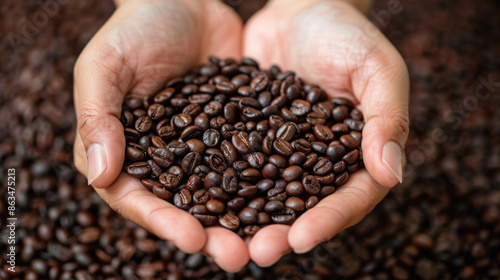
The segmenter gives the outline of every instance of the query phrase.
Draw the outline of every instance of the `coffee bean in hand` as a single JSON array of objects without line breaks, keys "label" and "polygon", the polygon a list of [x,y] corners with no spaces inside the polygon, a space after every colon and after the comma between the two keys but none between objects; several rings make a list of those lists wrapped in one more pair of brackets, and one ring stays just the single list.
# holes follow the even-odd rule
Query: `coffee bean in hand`
[{"label": "coffee bean in hand", "polygon": [[307,84],[290,71],[282,72],[274,65],[271,71],[260,69],[257,63],[247,58],[240,63],[211,57],[210,62],[191,71],[188,77],[174,79],[166,84],[171,85],[145,101],[126,99],[121,119],[125,129],[125,136],[127,140],[125,169],[129,175],[142,179],[143,185],[157,196],[192,214],[205,226],[219,225],[242,235],[253,235],[261,228],[272,223],[291,224],[305,211],[315,206],[321,198],[328,196],[348,181],[349,175],[363,167],[360,150],[364,123],[362,114],[349,100],[338,98],[327,100],[323,90],[316,86]]}]

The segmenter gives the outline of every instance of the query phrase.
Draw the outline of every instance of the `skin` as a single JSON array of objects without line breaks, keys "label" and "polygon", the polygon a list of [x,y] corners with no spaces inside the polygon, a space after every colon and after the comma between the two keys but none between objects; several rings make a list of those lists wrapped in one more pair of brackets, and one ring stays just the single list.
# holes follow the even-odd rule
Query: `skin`
[{"label": "skin", "polygon": [[[169,240],[182,250],[188,252],[201,252],[213,258],[217,264],[227,271],[238,271],[251,259],[261,266],[269,266],[290,251],[305,252],[344,229],[357,223],[381,200],[398,180],[382,163],[382,148],[388,140],[403,148],[408,134],[408,75],[403,61],[395,49],[380,32],[368,29],[371,25],[355,6],[362,10],[368,10],[367,0],[352,1],[278,0],[272,1],[251,19],[244,29],[238,16],[228,7],[215,0],[124,0],[117,1],[118,9],[88,44],[75,64],[75,105],[78,123],[74,149],[76,167],[85,177],[94,166],[88,165],[87,157],[96,146],[101,148],[101,159],[106,163],[97,176],[93,175],[89,179],[96,192],[116,211],[126,218],[144,227],[162,239]],[[346,184],[303,215],[292,226],[274,225],[266,227],[245,242],[233,232],[219,227],[203,228],[199,222],[189,214],[158,198],[143,187],[140,181],[121,172],[124,158],[125,141],[120,121],[121,105],[125,96],[145,96],[157,92],[169,78],[179,76],[204,60],[210,55],[240,59],[243,55],[255,58],[265,68],[276,62],[283,69],[292,69],[306,81],[320,85],[331,96],[344,96],[359,104],[365,116],[366,123],[363,133],[363,152],[366,169],[355,173]]]}]

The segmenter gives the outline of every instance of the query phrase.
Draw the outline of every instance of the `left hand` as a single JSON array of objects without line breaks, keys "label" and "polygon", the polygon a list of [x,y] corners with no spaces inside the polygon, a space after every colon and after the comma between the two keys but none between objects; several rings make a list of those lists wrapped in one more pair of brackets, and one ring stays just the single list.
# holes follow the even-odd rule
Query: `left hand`
[{"label": "left hand", "polygon": [[409,80],[405,63],[397,51],[383,35],[352,5],[342,1],[307,0],[295,1],[275,0],[270,2],[248,22],[244,34],[243,55],[257,59],[264,68],[276,63],[285,70],[292,69],[307,82],[321,86],[331,96],[341,96],[350,99],[361,106],[365,119],[362,148],[364,161],[366,168],[353,174],[347,183],[312,209],[304,213],[292,226],[280,225],[270,225],[259,231],[252,239],[249,244],[250,257],[260,266],[268,266],[293,249],[297,253],[307,252],[321,242],[329,239],[342,230],[357,223],[379,203],[392,187],[402,180],[402,171],[403,151],[408,135],[408,108]]}]

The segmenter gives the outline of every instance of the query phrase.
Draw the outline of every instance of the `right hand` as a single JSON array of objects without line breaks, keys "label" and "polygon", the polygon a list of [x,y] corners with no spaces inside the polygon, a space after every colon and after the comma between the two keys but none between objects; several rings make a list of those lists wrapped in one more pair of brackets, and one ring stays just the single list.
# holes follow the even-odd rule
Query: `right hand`
[{"label": "right hand", "polygon": [[186,252],[201,252],[213,258],[219,266],[228,271],[237,271],[249,261],[248,248],[242,239],[234,233],[218,227],[204,229],[197,219],[156,196],[143,187],[140,181],[121,172],[124,160],[125,140],[123,127],[119,119],[123,100],[126,95],[142,97],[158,92],[168,79],[181,75],[211,55],[240,58],[242,22],[230,8],[215,0],[198,1],[194,0],[149,0],[145,1],[131,0],[122,4],[88,44],[79,57],[74,70],[74,98],[78,123],[74,147],[75,164],[78,170],[87,177],[89,182],[100,196],[116,211],[124,217],[140,225],[163,239],[172,241],[177,247]]}]

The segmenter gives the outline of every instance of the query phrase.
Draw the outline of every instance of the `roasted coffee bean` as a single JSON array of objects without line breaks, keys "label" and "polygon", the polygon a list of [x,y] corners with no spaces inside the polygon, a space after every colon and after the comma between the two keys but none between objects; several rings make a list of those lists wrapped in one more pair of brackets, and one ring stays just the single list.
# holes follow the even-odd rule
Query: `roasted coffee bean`
[{"label": "roasted coffee bean", "polygon": [[131,112],[127,111],[123,111],[121,116],[120,119],[120,120],[125,127],[130,127],[134,126],[135,122],[135,120],[134,116]]},{"label": "roasted coffee bean", "polygon": [[158,120],[162,118],[165,114],[165,108],[162,104],[154,103],[156,104],[152,104],[148,109],[148,116],[153,120]]},{"label": "roasted coffee bean", "polygon": [[307,114],[306,120],[309,124],[314,125],[320,125],[325,124],[326,120],[325,116],[323,113],[317,112],[311,112]]},{"label": "roasted coffee bean", "polygon": [[280,155],[287,157],[291,155],[293,153],[293,149],[290,143],[284,139],[279,138],[273,142],[273,147],[274,151]]},{"label": "roasted coffee bean", "polygon": [[240,172],[250,167],[249,163],[246,161],[237,161],[233,162],[233,167],[235,170]]},{"label": "roasted coffee bean", "polygon": [[210,147],[214,147],[218,145],[219,144],[221,139],[220,134],[217,130],[213,129],[209,129],[205,131],[203,135],[203,142],[206,146]]},{"label": "roasted coffee bean", "polygon": [[289,157],[288,164],[292,166],[293,165],[300,165],[305,162],[306,158],[306,155],[302,152],[295,152]]},{"label": "roasted coffee bean", "polygon": [[207,190],[203,189],[201,189],[194,192],[193,197],[193,199],[194,203],[199,204],[203,204],[207,203],[210,198],[210,197]]},{"label": "roasted coffee bean", "polygon": [[238,229],[240,225],[240,219],[235,215],[228,213],[223,216],[219,218],[219,224],[223,227],[234,231]]},{"label": "roasted coffee bean", "polygon": [[257,182],[261,177],[261,172],[257,169],[253,168],[249,168],[242,171],[241,171],[240,175],[240,179],[244,181],[255,182]]},{"label": "roasted coffee bean", "polygon": [[350,149],[354,149],[359,147],[359,145],[358,141],[355,140],[351,135],[347,134],[340,137],[340,142],[345,146]]},{"label": "roasted coffee bean", "polygon": [[281,108],[280,112],[282,116],[285,121],[294,122],[298,122],[299,119],[298,118],[292,111],[287,108]]},{"label": "roasted coffee bean", "polygon": [[221,188],[219,187],[210,187],[208,191],[209,196],[215,199],[217,199],[221,201],[228,201],[232,198]]},{"label": "roasted coffee bean", "polygon": [[226,119],[225,118],[221,116],[219,116],[212,118],[210,121],[210,125],[213,129],[218,130],[220,130],[225,123],[226,123]]},{"label": "roasted coffee bean", "polygon": [[190,176],[186,184],[186,188],[190,191],[192,192],[196,192],[202,185],[202,181],[201,177],[196,174],[194,174]]},{"label": "roasted coffee bean", "polygon": [[294,181],[287,184],[285,189],[288,195],[293,196],[299,196],[303,193],[304,189],[304,188],[301,182],[297,181]]},{"label": "roasted coffee bean", "polygon": [[211,101],[206,105],[204,107],[204,113],[211,117],[214,117],[222,114],[223,110],[223,107],[221,103],[216,101]]},{"label": "roasted coffee bean", "polygon": [[209,212],[216,214],[223,214],[225,211],[225,204],[222,202],[216,199],[211,199],[206,203],[206,207]]},{"label": "roasted coffee bean", "polygon": [[255,224],[257,221],[257,217],[258,213],[255,209],[248,207],[243,208],[238,214],[238,216],[240,220],[243,224],[250,225]]},{"label": "roasted coffee bean", "polygon": [[341,135],[349,133],[349,129],[346,124],[342,123],[337,123],[332,126],[331,129],[334,133],[336,135]]},{"label": "roasted coffee bean", "polygon": [[187,114],[176,114],[178,115],[174,115],[172,119],[172,123],[176,128],[183,129],[187,127],[193,123],[193,119],[192,119],[191,115]]},{"label": "roasted coffee bean", "polygon": [[181,167],[182,167],[183,172],[189,175],[193,173],[196,166],[200,164],[202,159],[200,154],[196,152],[190,152],[183,158]]},{"label": "roasted coffee bean", "polygon": [[245,154],[251,151],[252,149],[249,142],[249,137],[247,133],[245,132],[238,132],[238,133],[232,136],[232,143],[237,151],[241,154]]},{"label": "roasted coffee bean", "polygon": [[336,177],[335,182],[335,186],[339,187],[345,184],[347,181],[349,177],[349,176],[347,172],[345,172],[340,175]]},{"label": "roasted coffee bean", "polygon": [[290,182],[295,180],[301,177],[303,172],[303,169],[299,166],[295,166],[297,165],[293,166],[290,166],[283,170],[282,175],[281,175],[285,182]]},{"label": "roasted coffee bean", "polygon": [[251,237],[255,235],[261,228],[260,226],[256,225],[249,225],[245,227],[243,231],[245,235]]},{"label": "roasted coffee bean", "polygon": [[227,208],[233,210],[233,211],[237,211],[241,209],[245,206],[245,199],[240,197],[237,197],[227,202]]},{"label": "roasted coffee bean", "polygon": [[351,174],[355,172],[359,169],[359,163],[357,162],[351,165],[346,166],[346,171]]},{"label": "roasted coffee bean", "polygon": [[223,177],[217,173],[212,171],[208,173],[207,173],[203,182],[206,189],[208,189],[212,187],[220,187],[223,181]]},{"label": "roasted coffee bean", "polygon": [[128,142],[126,148],[125,155],[128,160],[135,161],[141,161],[145,159],[146,157],[146,149],[140,145],[132,142]]},{"label": "roasted coffee bean", "polygon": [[350,129],[358,132],[362,132],[364,125],[364,123],[360,121],[352,120],[354,119],[345,119],[344,122],[349,128]]},{"label": "roasted coffee bean", "polygon": [[289,197],[286,201],[285,203],[285,207],[289,209],[291,209],[297,212],[303,211],[305,208],[305,204],[303,200],[301,198],[297,197]]},{"label": "roasted coffee bean", "polygon": [[256,196],[258,189],[255,185],[251,185],[241,189],[237,192],[237,195],[246,199],[250,199]]},{"label": "roasted coffee bean", "polygon": [[190,151],[190,148],[186,143],[178,141],[173,141],[169,143],[166,148],[173,153],[176,157],[180,157],[185,155],[186,154]]},{"label": "roasted coffee bean", "polygon": [[335,177],[334,173],[330,172],[323,176],[315,176],[318,181],[321,185],[326,185],[334,183]]},{"label": "roasted coffee bean", "polygon": [[160,167],[167,168],[171,166],[174,160],[174,154],[170,151],[166,149],[156,149],[152,155],[151,156],[154,162],[160,166]]},{"label": "roasted coffee bean", "polygon": [[173,195],[170,191],[166,190],[163,186],[154,185],[152,189],[153,193],[158,197],[165,200],[169,200],[172,199]]},{"label": "roasted coffee bean", "polygon": [[139,178],[143,178],[149,175],[151,171],[151,169],[148,163],[146,162],[137,162],[130,164],[127,168],[127,173],[133,177]]},{"label": "roasted coffee bean", "polygon": [[279,224],[285,224],[289,225],[293,223],[294,222],[296,218],[296,214],[294,210],[287,208],[284,209],[276,212],[272,212],[271,217],[273,222]]},{"label": "roasted coffee bean", "polygon": [[188,141],[187,140],[196,138],[201,137],[202,133],[201,127],[200,127],[196,125],[192,125],[187,127],[181,132],[180,138],[184,141]]},{"label": "roasted coffee bean", "polygon": [[324,158],[320,158],[313,168],[314,174],[322,176],[327,174],[327,173],[332,171],[333,165],[328,159]]},{"label": "roasted coffee bean", "polygon": [[153,191],[153,189],[155,186],[159,187],[163,187],[161,186],[163,185],[156,180],[150,179],[141,179],[142,184],[148,189],[151,191]]},{"label": "roasted coffee bean", "polygon": [[257,92],[259,92],[264,90],[267,88],[269,81],[268,77],[264,75],[260,75],[251,80],[250,87]]},{"label": "roasted coffee bean", "polygon": [[217,91],[221,93],[229,95],[229,94],[233,94],[237,89],[237,86],[234,84],[230,82],[221,82],[215,85]]},{"label": "roasted coffee bean", "polygon": [[317,138],[319,141],[328,142],[334,140],[334,134],[328,126],[318,124],[314,126],[314,133]]},{"label": "roasted coffee bean", "polygon": [[145,133],[149,131],[151,128],[153,123],[152,122],[151,118],[147,116],[140,116],[142,117],[138,117],[135,123],[135,129],[141,133]]},{"label": "roasted coffee bean", "polygon": [[269,156],[269,162],[275,165],[279,168],[285,168],[289,165],[287,165],[287,161],[283,156],[274,154],[276,155]]},{"label": "roasted coffee bean", "polygon": [[311,143],[311,150],[316,153],[321,155],[325,155],[328,147],[324,142],[323,142],[316,141]]},{"label": "roasted coffee bean", "polygon": [[333,117],[336,122],[343,122],[349,115],[349,111],[347,107],[343,106],[338,106],[333,109],[332,114]]},{"label": "roasted coffee bean", "polygon": [[318,195],[318,196],[322,198],[326,197],[335,192],[335,187],[331,186],[323,186],[320,191]]},{"label": "roasted coffee bean", "polygon": [[157,130],[158,136],[160,136],[162,140],[167,141],[173,138],[177,134],[174,127],[170,126],[164,126]]},{"label": "roasted coffee bean", "polygon": [[344,161],[340,161],[334,164],[332,169],[335,174],[337,175],[342,173],[346,169],[346,165]]},{"label": "roasted coffee bean", "polygon": [[321,186],[319,182],[315,176],[311,175],[308,175],[303,178],[302,183],[306,192],[312,195],[314,195],[318,194],[321,188]]},{"label": "roasted coffee bean", "polygon": [[192,201],[192,194],[186,189],[182,189],[182,190],[174,195],[174,205],[179,208],[182,209],[187,210],[190,208]]},{"label": "roasted coffee bean", "polygon": [[200,113],[194,120],[194,124],[199,127],[202,129],[200,130],[206,130],[208,129],[210,124],[209,121],[209,116],[205,113]]},{"label": "roasted coffee bean", "polygon": [[162,172],[162,168],[152,160],[151,159],[146,162],[149,164],[151,170],[150,177],[154,179],[159,178]]},{"label": "roasted coffee bean", "polygon": [[344,146],[339,143],[330,146],[327,148],[327,152],[326,154],[328,158],[331,162],[337,162],[342,159],[342,157],[346,154],[346,150]]},{"label": "roasted coffee bean", "polygon": [[276,135],[279,138],[281,138],[287,141],[291,141],[293,139],[297,132],[296,126],[294,123],[288,122],[283,125],[277,130]]},{"label": "roasted coffee bean", "polygon": [[303,154],[308,154],[311,152],[311,148],[312,146],[310,142],[305,139],[298,139],[292,142],[292,146],[295,151],[305,153]]},{"label": "roasted coffee bean", "polygon": [[253,153],[247,154],[245,158],[250,165],[252,167],[258,169],[262,167],[266,162],[266,158],[264,154],[260,152],[257,152]]},{"label": "roasted coffee bean", "polygon": [[173,174],[167,173],[162,173],[159,178],[159,181],[163,186],[169,190],[172,190],[179,186],[180,182],[180,178],[177,176]]},{"label": "roasted coffee bean", "polygon": [[202,154],[204,153],[206,148],[204,143],[200,140],[196,139],[188,139],[190,140],[186,141],[186,145],[188,146],[190,152],[194,152]]},{"label": "roasted coffee bean", "polygon": [[274,200],[285,201],[287,197],[287,194],[284,187],[277,187],[270,189],[267,193],[267,199],[271,201],[272,200]]},{"label": "roasted coffee bean", "polygon": [[359,150],[352,150],[344,156],[342,158],[343,161],[348,165],[354,164],[358,159],[359,152],[357,151]]},{"label": "roasted coffee bean", "polygon": [[[304,100],[298,99],[297,99],[293,101],[291,105],[291,112],[295,115],[299,117],[307,115],[310,111],[311,110],[311,106],[310,103]],[[294,85],[293,85],[289,87],[289,91],[291,87],[297,87]],[[291,98],[287,96],[289,100]]]},{"label": "roasted coffee bean", "polygon": [[279,175],[279,170],[277,166],[271,163],[269,163],[265,165],[262,170],[262,174],[263,178],[270,179],[274,179],[278,177]]},{"label": "roasted coffee bean", "polygon": [[242,110],[242,114],[247,120],[256,121],[260,121],[263,117],[263,115],[260,110],[252,108],[253,107],[244,107]]},{"label": "roasted coffee bean", "polygon": [[314,196],[310,196],[305,203],[305,205],[306,209],[310,209],[317,205],[319,201],[318,197],[313,195]]}]

